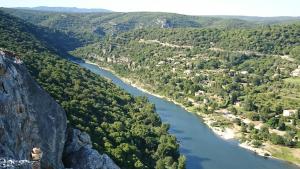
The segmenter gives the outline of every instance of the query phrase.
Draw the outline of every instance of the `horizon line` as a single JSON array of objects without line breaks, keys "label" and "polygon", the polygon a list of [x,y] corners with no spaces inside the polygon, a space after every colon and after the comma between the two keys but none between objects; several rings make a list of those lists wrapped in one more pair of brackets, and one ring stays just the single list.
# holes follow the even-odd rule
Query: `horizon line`
[{"label": "horizon line", "polygon": [[[216,14],[218,15],[210,14],[201,14],[197,15],[180,13],[181,12],[174,12],[156,11],[118,11],[114,11],[109,9],[103,8],[88,8],[82,7],[84,8],[73,6],[32,6],[30,7],[26,6],[10,7],[0,6],[0,8],[8,8],[15,9],[26,8],[29,10],[34,10],[34,8],[42,7],[55,8],[73,8],[82,9],[95,10],[99,9],[106,10],[109,12],[103,12],[104,13],[163,13],[176,14],[190,16],[208,16],[223,17],[230,16],[249,17],[259,17],[263,18],[282,17],[291,17],[296,18],[300,17],[300,15],[295,16],[291,15],[277,15],[269,16],[251,15],[242,15],[236,14],[232,15],[224,14]],[[39,10],[37,9],[34,11],[42,11],[43,13],[43,10]],[[97,12],[93,12],[96,13],[98,13]],[[100,13],[102,13],[102,12],[98,12]],[[51,12],[50,10],[49,12]],[[54,10],[53,12],[55,12]],[[76,13],[75,11],[74,13]]]}]

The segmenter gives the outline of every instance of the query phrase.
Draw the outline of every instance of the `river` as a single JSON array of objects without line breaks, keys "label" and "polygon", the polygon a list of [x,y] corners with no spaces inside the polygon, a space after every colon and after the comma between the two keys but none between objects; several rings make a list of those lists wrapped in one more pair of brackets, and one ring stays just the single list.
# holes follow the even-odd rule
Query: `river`
[{"label": "river", "polygon": [[229,141],[224,140],[214,134],[212,130],[205,125],[201,119],[196,115],[187,111],[181,107],[171,102],[154,96],[141,91],[138,89],[130,85],[125,83],[113,74],[94,65],[81,62],[76,62],[81,66],[103,77],[111,79],[113,83],[135,96],[146,96],[151,103],[155,104],[156,110],[163,122],[170,124],[170,133],[176,136],[180,143],[180,152],[185,155],[187,159],[186,168],[189,169],[299,169],[299,167],[295,166],[279,160],[269,159],[256,155],[252,152],[238,146],[238,142],[233,140]]}]

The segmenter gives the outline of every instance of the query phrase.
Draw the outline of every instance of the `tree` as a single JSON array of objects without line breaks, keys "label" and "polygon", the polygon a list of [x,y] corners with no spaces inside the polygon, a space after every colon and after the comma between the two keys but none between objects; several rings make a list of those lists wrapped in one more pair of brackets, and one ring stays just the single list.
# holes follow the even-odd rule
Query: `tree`
[{"label": "tree", "polygon": [[238,99],[239,93],[237,92],[232,92],[230,96],[230,104],[234,104]]},{"label": "tree", "polygon": [[247,117],[253,121],[259,121],[260,117],[260,115],[258,113],[250,112],[248,114],[247,112]]},{"label": "tree", "polygon": [[291,56],[300,61],[300,46],[297,46],[293,48],[290,53],[291,53]]},{"label": "tree", "polygon": [[246,111],[253,111],[257,108],[256,107],[252,98],[249,97],[248,96],[244,102],[244,105],[243,106]]},{"label": "tree", "polygon": [[234,121],[238,126],[241,126],[241,119],[239,118],[235,118]]},{"label": "tree", "polygon": [[256,148],[260,147],[262,144],[262,142],[258,140],[254,140],[253,142],[252,140],[252,145]]},{"label": "tree", "polygon": [[248,130],[251,131],[256,128],[253,127],[255,127],[253,123],[249,123],[248,126]]},{"label": "tree", "polygon": [[238,114],[238,110],[234,107],[233,106],[229,107],[229,110],[232,114],[237,115]]},{"label": "tree", "polygon": [[296,144],[295,143],[293,139],[295,137],[296,133],[291,131],[287,132],[284,136],[284,145],[289,146],[287,147],[292,147]]},{"label": "tree", "polygon": [[247,131],[247,127],[245,123],[241,123],[241,132],[246,133]]},{"label": "tree", "polygon": [[300,119],[300,108],[298,108],[296,115],[296,119]]},{"label": "tree", "polygon": [[278,125],[278,130],[285,131],[286,130],[286,126],[284,120],[280,119]]},{"label": "tree", "polygon": [[276,105],[275,108],[275,112],[277,115],[282,113],[283,112],[283,108],[282,105]]},{"label": "tree", "polygon": [[270,127],[274,129],[278,127],[279,119],[275,117],[270,118],[267,122],[267,123]]},{"label": "tree", "polygon": [[274,144],[279,145],[283,145],[284,143],[284,138],[283,137],[278,135],[274,133],[271,133],[270,136],[270,141]]},{"label": "tree", "polygon": [[261,77],[257,76],[254,76],[252,80],[253,85],[258,86],[260,85],[262,81]]},{"label": "tree", "polygon": [[186,159],[185,156],[180,156],[178,162],[178,169],[185,169],[186,168],[186,164],[185,166],[186,163]]},{"label": "tree", "polygon": [[269,135],[269,129],[267,125],[263,125],[263,127],[262,125],[259,131],[259,136],[260,134],[261,138],[265,140],[266,139],[268,139]]}]

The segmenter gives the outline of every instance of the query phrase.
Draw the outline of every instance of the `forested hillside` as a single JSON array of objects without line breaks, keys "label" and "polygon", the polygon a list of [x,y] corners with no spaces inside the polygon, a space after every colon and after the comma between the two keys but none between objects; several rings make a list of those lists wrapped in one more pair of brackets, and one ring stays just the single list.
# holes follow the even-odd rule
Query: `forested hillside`
[{"label": "forested hillside", "polygon": [[123,43],[122,45],[131,41],[132,40],[157,40],[162,42],[167,43],[178,45],[191,46],[194,48],[202,48],[206,49],[210,48],[221,49],[231,51],[242,51],[257,52],[265,54],[288,54],[294,48],[300,45],[300,41],[298,37],[300,36],[300,22],[296,23],[287,25],[263,26],[260,26],[256,28],[249,28],[229,29],[211,29],[213,28],[205,29],[161,29],[142,29],[122,34],[121,36],[117,36],[112,39],[113,43]]},{"label": "forested hillside", "polygon": [[135,168],[184,168],[184,157],[180,156],[178,148],[179,146],[174,136],[168,134],[168,125],[162,123],[155,111],[155,107],[144,98],[134,98],[105,79],[98,76],[76,65],[58,57],[63,49],[61,48],[57,49],[57,45],[52,40],[59,37],[62,33],[53,34],[53,31],[43,29],[11,16],[0,11],[0,48],[16,53],[19,56],[31,73],[31,74],[44,89],[49,92],[66,111],[69,125],[87,132],[91,135],[93,146],[101,152],[109,154],[117,163],[122,168],[126,168],[130,169]]},{"label": "forested hillside", "polygon": [[[152,92],[164,96],[181,104],[190,110],[212,121],[211,125],[222,130],[229,127],[238,130],[240,140],[254,147],[267,147],[273,156],[293,162],[300,163],[299,153],[300,143],[300,87],[300,18],[287,18],[283,17],[273,18],[218,16],[214,17],[190,16],[166,13],[98,13],[86,14],[50,13],[25,10],[1,9],[32,24],[28,24],[2,13],[2,46],[18,52],[29,53],[24,60],[36,78],[61,104],[67,110],[70,124],[78,124],[78,128],[88,131],[93,137],[94,146],[110,154],[120,165],[126,168],[163,168],[167,166],[174,168],[183,166],[183,158],[179,158],[178,145],[175,138],[167,133],[168,125],[162,125],[152,106],[143,98],[133,98],[102,79],[76,66],[56,57],[48,57],[49,53],[58,53],[63,56],[72,54],[111,69],[119,75]],[[28,38],[33,40],[25,42]],[[87,120],[92,122],[87,125]]]},{"label": "forested hillside", "polygon": [[[298,139],[300,135],[299,127],[300,121],[299,112],[287,116],[283,115],[284,110],[296,112],[300,110],[300,103],[299,76],[292,73],[297,71],[299,66],[300,24],[291,24],[288,25],[260,26],[256,28],[222,29],[152,29],[131,31],[114,37],[107,37],[103,42],[97,43],[75,50],[73,54],[97,63],[102,66],[111,68],[119,75],[133,80],[136,84],[152,92],[157,93],[172,99],[197,112],[214,117],[214,126],[225,127],[237,125],[241,132],[241,140],[250,142],[253,146],[258,147],[266,142],[289,147],[300,147]],[[256,128],[253,126],[261,126]]]},{"label": "forested hillside", "polygon": [[256,20],[249,20],[237,18],[227,18],[215,16],[191,16],[168,13],[150,13],[144,12],[122,13],[92,13],[88,14],[72,13],[59,13],[36,11],[20,9],[12,9],[2,8],[2,10],[10,14],[21,18],[34,24],[47,27],[53,30],[59,30],[86,43],[95,42],[106,35],[115,35],[119,33],[137,29],[145,28],[227,28],[225,29],[254,27],[260,25],[282,23],[299,21],[299,18],[272,19],[268,19],[268,22],[262,22],[263,18],[259,18]]}]

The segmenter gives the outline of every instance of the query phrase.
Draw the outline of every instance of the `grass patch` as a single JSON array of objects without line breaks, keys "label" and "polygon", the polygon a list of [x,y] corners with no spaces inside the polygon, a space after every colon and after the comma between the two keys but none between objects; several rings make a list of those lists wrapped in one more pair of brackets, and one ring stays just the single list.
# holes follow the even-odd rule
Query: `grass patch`
[{"label": "grass patch", "polygon": [[294,150],[292,148],[284,147],[279,147],[277,148],[272,148],[272,155],[277,158],[281,158],[280,159],[294,163],[300,164],[300,158],[298,155],[298,157],[294,155],[292,151]]}]

